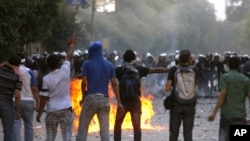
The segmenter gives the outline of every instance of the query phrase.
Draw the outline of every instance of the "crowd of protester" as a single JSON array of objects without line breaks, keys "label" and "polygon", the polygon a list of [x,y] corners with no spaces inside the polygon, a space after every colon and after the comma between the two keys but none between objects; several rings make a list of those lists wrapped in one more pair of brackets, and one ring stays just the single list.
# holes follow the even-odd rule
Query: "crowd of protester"
[{"label": "crowd of protester", "polygon": [[[214,97],[218,97],[219,87],[219,81],[222,75],[230,71],[228,67],[228,61],[231,56],[238,56],[240,59],[240,63],[241,67],[238,71],[243,74],[250,78],[250,63],[248,55],[240,55],[234,52],[228,51],[221,54],[217,53],[191,54],[192,61],[191,65],[195,67],[197,71],[198,78],[197,89],[197,97],[205,98]],[[40,93],[45,93],[43,86],[43,77],[51,73],[51,67],[47,62],[48,56],[52,55],[58,57],[59,66],[54,66],[54,70],[63,66],[67,61],[67,67],[69,67],[70,79],[75,77],[80,78],[83,74],[83,63],[88,60],[90,60],[89,52],[87,50],[85,51],[75,50],[70,56],[64,52],[54,52],[49,55],[46,51],[42,54],[31,56],[24,56],[25,61],[22,62],[24,67],[33,71],[32,77],[36,78],[37,82],[37,88]],[[177,50],[173,53],[161,53],[155,56],[151,53],[140,54],[134,51],[136,63],[142,67],[149,68],[164,68],[169,69],[176,65],[180,64],[179,59],[180,52]],[[164,86],[166,85],[168,78],[168,70],[163,73],[157,73],[149,75],[146,77],[141,78],[141,87],[146,94],[152,94],[156,97],[164,97],[166,92],[164,90]],[[112,64],[114,68],[121,66],[124,62],[124,57],[123,59],[124,52],[120,51],[103,51],[101,56],[103,56],[105,60]],[[44,108],[46,102],[42,102],[42,106],[39,108],[40,117]],[[71,105],[66,105],[66,112],[72,112],[70,108],[67,108]],[[56,135],[51,131],[50,137],[54,139]],[[78,141],[81,138],[79,133]],[[38,121],[41,121],[39,116]],[[47,125],[50,122],[46,122]],[[84,134],[87,134],[86,130]],[[46,96],[48,95],[46,91]]]},{"label": "crowd of protester", "polygon": [[[235,52],[227,51],[221,54],[217,53],[192,54],[192,58],[195,60],[193,65],[197,68],[198,72],[199,79],[199,83],[197,87],[197,93],[198,97],[205,97],[203,98],[212,97],[217,97],[215,95],[218,91],[218,85],[219,85],[218,81],[221,75],[229,71],[227,64],[230,55],[237,55]],[[154,56],[150,53],[142,54],[138,54],[136,51],[137,57],[137,63],[143,66],[148,67],[164,67],[169,68],[173,66],[178,63],[178,58],[179,52],[178,50],[173,53],[163,53]],[[161,91],[166,82],[167,78],[167,74],[154,74],[142,79],[144,88],[151,88],[147,91],[157,97],[163,97],[165,92]],[[46,52],[38,56],[28,57],[30,61],[26,61],[26,66],[34,70],[37,77],[38,83],[38,88],[42,87],[41,86],[41,78],[49,72],[48,68],[46,64],[45,60],[48,55]],[[81,74],[81,67],[83,62],[88,59],[88,51],[80,51],[78,50],[74,52],[73,57],[71,69],[71,78]],[[109,61],[116,67],[123,63],[122,56],[123,53],[120,51],[104,51],[103,54],[105,58]],[[249,62],[249,55],[239,55],[241,59],[241,66]],[[65,58],[65,53],[55,52],[53,54],[58,55],[62,62]],[[247,72],[244,73],[247,75]],[[244,68],[248,69],[247,67]]]}]

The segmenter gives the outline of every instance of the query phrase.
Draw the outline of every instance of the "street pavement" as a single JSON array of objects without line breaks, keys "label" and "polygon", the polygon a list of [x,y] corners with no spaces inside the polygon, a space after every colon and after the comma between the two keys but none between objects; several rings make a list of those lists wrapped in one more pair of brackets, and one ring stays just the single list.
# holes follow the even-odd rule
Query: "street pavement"
[{"label": "street pavement", "polygon": [[[212,122],[207,122],[207,118],[215,106],[217,97],[212,98],[199,98],[197,103],[195,121],[193,131],[193,141],[217,141],[218,139],[219,117],[218,113],[216,119]],[[151,121],[151,125],[156,128],[150,129],[142,129],[142,141],[168,141],[169,135],[169,111],[165,111],[165,110],[162,104],[164,98],[153,98],[153,108],[155,113]],[[34,117],[35,132],[34,135],[34,141],[44,141],[46,138],[46,133],[44,120],[45,114],[44,112],[43,118],[41,123],[36,122]],[[133,141],[133,129],[123,130],[122,133],[122,141]],[[88,141],[100,141],[99,131],[94,133],[88,133]],[[59,127],[57,134],[56,141],[62,141],[61,133]],[[183,141],[183,129],[181,126],[179,137],[179,141]],[[114,140],[113,139],[113,128],[110,132],[110,141]],[[3,138],[3,134],[4,133],[0,132],[0,140],[4,139]],[[75,134],[72,137],[72,141],[76,139]],[[0,129],[2,129],[2,124],[0,124]],[[22,128],[22,132],[23,134],[23,126]],[[22,141],[24,140],[22,135]]]}]

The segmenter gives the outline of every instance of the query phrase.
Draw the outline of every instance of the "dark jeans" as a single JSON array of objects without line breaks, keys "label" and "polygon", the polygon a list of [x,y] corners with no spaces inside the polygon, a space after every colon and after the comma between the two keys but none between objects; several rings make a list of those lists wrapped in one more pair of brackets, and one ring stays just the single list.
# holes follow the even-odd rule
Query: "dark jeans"
[{"label": "dark jeans", "polygon": [[173,107],[170,111],[170,131],[169,141],[177,141],[178,139],[180,126],[182,121],[183,121],[183,131],[184,141],[192,141],[192,132],[194,123],[195,109],[195,104],[193,105],[180,105],[175,102]]},{"label": "dark jeans", "polygon": [[219,141],[230,141],[229,137],[230,138],[229,130],[230,132],[230,125],[236,124],[241,125],[247,124],[246,123],[246,119],[244,118],[229,118],[222,115],[221,116],[220,120],[219,135]]},{"label": "dark jeans", "polygon": [[134,141],[141,141],[141,129],[140,125],[141,119],[141,104],[140,100],[136,101],[122,101],[123,107],[124,105],[125,112],[120,111],[120,109],[117,110],[115,122],[114,129],[114,141],[121,141],[121,128],[122,124],[127,112],[130,112],[132,122],[134,133]]},{"label": "dark jeans", "polygon": [[7,141],[12,141],[13,139],[12,134],[13,136],[12,132],[13,126],[15,115],[14,110],[15,112],[13,104],[8,103],[7,101],[3,100],[0,99],[0,117],[2,120],[3,129],[4,135],[4,139],[2,140]]}]

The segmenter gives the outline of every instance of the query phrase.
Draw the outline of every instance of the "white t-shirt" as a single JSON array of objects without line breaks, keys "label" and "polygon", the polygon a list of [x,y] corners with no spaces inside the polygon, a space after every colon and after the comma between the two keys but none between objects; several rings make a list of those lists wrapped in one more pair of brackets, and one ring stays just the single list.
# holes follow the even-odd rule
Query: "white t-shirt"
[{"label": "white t-shirt", "polygon": [[56,69],[56,70],[51,72],[45,76],[44,75],[43,81],[42,92],[40,92],[40,95],[49,97],[47,104],[47,111],[50,112],[60,110],[71,107],[72,106],[70,96],[70,62],[68,61],[64,61],[60,69]]},{"label": "white t-shirt", "polygon": [[28,68],[23,65],[20,65],[19,70],[21,75],[22,85],[21,96],[21,100],[30,100],[34,101],[34,97],[32,93],[31,87],[35,85],[35,86],[37,85],[36,80],[34,74],[31,69]]}]

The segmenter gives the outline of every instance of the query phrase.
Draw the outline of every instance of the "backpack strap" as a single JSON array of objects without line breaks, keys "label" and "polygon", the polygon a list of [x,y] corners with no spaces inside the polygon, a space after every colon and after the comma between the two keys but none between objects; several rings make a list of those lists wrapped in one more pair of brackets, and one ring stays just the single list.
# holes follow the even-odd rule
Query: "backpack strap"
[{"label": "backpack strap", "polygon": [[[176,75],[177,71],[180,71],[183,82],[184,82],[183,73],[183,69],[184,71],[187,70],[193,70],[194,72],[193,68],[195,67],[188,65],[190,66],[185,67],[178,65],[174,66],[176,67],[176,70],[174,76],[174,91],[175,91],[177,83],[177,79],[176,78],[177,76]],[[184,84],[185,88],[185,89],[187,93],[187,86],[185,85]],[[195,76],[196,78],[196,75]]]}]

